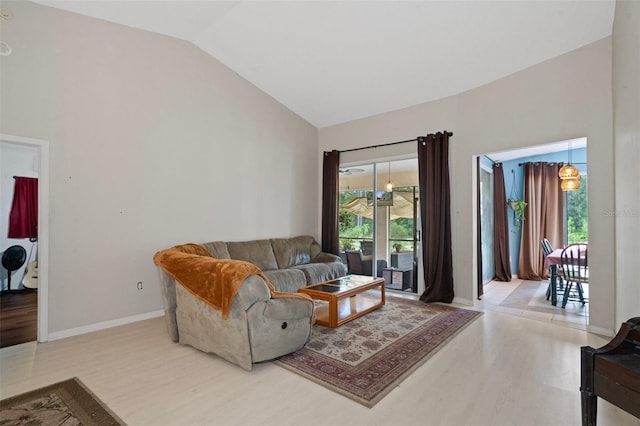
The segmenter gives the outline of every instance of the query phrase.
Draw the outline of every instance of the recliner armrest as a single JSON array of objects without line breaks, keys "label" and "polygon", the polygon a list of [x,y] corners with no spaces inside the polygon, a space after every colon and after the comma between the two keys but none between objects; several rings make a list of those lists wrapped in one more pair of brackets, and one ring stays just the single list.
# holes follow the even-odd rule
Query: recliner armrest
[{"label": "recliner armrest", "polygon": [[277,299],[272,299],[267,303],[265,305],[264,316],[269,318],[281,320],[290,320],[304,318],[311,318],[315,313],[313,301],[296,298],[279,298]]},{"label": "recliner armrest", "polygon": [[315,311],[313,302],[310,298],[306,299],[300,294],[292,294],[291,297],[287,297],[287,293],[278,293],[277,298],[273,298],[270,290],[263,278],[257,275],[251,276],[244,280],[240,288],[236,294],[236,299],[240,308],[245,311],[255,304],[261,302],[267,302],[265,305],[264,315],[274,319],[283,319],[281,320],[315,317]]},{"label": "recliner armrest", "polygon": [[270,300],[271,296],[271,293],[269,288],[263,278],[257,275],[246,277],[236,294],[236,299],[242,309],[246,311],[248,309],[257,302]]}]

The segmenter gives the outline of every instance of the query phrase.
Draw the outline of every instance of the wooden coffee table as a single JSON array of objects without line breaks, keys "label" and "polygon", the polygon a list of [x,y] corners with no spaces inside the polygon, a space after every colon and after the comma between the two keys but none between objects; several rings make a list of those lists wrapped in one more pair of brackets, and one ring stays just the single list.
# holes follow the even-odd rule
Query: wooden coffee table
[{"label": "wooden coffee table", "polygon": [[[385,296],[384,279],[357,275],[349,275],[333,280],[316,284],[299,289],[298,292],[306,294],[314,299],[329,302],[316,307],[316,322],[321,325],[334,328],[374,310],[378,309],[385,304]],[[363,296],[362,292],[379,288],[379,291],[370,292],[371,296]]]}]

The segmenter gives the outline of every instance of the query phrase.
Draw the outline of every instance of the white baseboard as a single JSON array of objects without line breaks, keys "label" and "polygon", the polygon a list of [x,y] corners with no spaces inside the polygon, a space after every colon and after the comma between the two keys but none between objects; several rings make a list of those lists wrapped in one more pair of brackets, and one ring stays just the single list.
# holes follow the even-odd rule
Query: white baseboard
[{"label": "white baseboard", "polygon": [[452,303],[455,303],[468,306],[474,306],[474,305],[473,301],[465,298],[456,297],[454,296]]},{"label": "white baseboard", "polygon": [[607,337],[611,337],[615,336],[615,332],[612,330],[600,327],[593,326],[588,324],[587,328],[587,332]]},{"label": "white baseboard", "polygon": [[164,309],[150,312],[107,321],[61,331],[50,333],[48,335],[48,340],[51,341],[88,333],[118,326],[145,320],[159,317],[164,315]]}]

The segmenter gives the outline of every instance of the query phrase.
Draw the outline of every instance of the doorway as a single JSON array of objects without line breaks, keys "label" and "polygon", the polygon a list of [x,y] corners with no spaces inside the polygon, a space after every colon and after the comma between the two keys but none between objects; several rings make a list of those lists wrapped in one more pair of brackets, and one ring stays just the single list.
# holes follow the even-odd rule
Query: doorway
[{"label": "doorway", "polygon": [[[2,226],[8,226],[8,217],[13,191],[13,176],[19,175],[38,178],[37,261],[37,289],[35,293],[36,305],[36,334],[34,340],[43,342],[48,340],[48,264],[49,254],[48,250],[49,230],[49,141],[19,136],[0,134],[0,152],[2,153],[0,174],[2,181]],[[12,277],[12,289],[18,282],[22,285],[25,268],[29,272],[29,264],[25,263],[21,271],[15,271]],[[2,230],[1,251],[3,251],[10,245],[16,245],[16,240],[10,240],[6,238],[6,229]],[[26,239],[19,242],[27,246],[25,250],[29,253],[35,253],[36,248],[30,240]],[[20,158],[20,165],[10,159]],[[17,154],[19,157],[10,157]],[[33,280],[28,285],[33,285]],[[10,187],[10,191],[5,190]]]},{"label": "doorway", "polygon": [[[502,152],[480,155],[478,174],[478,187],[480,195],[478,232],[482,237],[481,253],[482,261],[478,275],[482,277],[484,286],[483,305],[494,305],[502,309],[512,309],[516,312],[531,311],[541,314],[548,314],[554,319],[586,327],[588,321],[589,303],[585,305],[571,298],[564,310],[559,302],[555,307],[545,296],[550,282],[544,276],[540,282],[518,279],[518,269],[522,231],[511,207],[506,207],[508,227],[510,268],[513,278],[510,282],[501,282],[486,279],[493,274],[488,270],[494,261],[487,265],[487,259],[493,255],[494,246],[485,244],[485,238],[491,238],[484,229],[493,227],[492,216],[484,214],[488,204],[484,200],[490,196],[486,176],[492,168],[493,163],[501,163],[504,174],[504,183],[505,197],[524,200],[524,176],[523,171],[525,163],[571,163],[579,169],[582,176],[579,190],[564,192],[564,211],[561,220],[564,237],[551,242],[553,246],[560,249],[573,242],[586,242],[588,237],[587,196],[587,178],[586,137],[572,140]],[[540,258],[544,263],[544,255],[541,249]]]}]

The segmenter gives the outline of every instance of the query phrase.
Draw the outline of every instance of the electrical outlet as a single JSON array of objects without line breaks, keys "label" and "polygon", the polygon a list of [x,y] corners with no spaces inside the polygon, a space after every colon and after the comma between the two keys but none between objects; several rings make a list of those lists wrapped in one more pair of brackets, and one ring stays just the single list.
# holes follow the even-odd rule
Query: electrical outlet
[{"label": "electrical outlet", "polygon": [[143,283],[140,281],[141,282],[137,282],[137,288],[138,290],[142,290],[143,288]]}]

